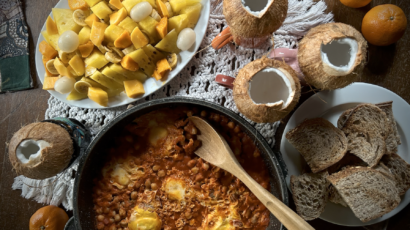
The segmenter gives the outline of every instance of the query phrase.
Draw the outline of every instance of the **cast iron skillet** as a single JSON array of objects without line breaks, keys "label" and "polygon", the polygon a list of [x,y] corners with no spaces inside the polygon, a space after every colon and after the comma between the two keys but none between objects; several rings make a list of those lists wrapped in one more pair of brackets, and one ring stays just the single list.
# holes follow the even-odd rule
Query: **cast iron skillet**
[{"label": "cast iron skillet", "polygon": [[[256,145],[260,149],[261,155],[269,169],[271,181],[271,192],[288,206],[288,194],[283,172],[281,167],[286,168],[279,152],[275,154],[263,138],[250,124],[233,112],[217,104],[185,97],[174,97],[164,99],[154,100],[141,104],[130,109],[117,117],[102,129],[91,143],[88,148],[84,156],[81,158],[75,180],[73,205],[74,209],[74,221],[77,230],[88,230],[95,229],[95,223],[92,198],[93,177],[94,179],[102,167],[106,148],[111,145],[116,135],[124,126],[132,121],[137,117],[155,110],[167,107],[174,107],[180,105],[197,107],[199,109],[205,109],[214,111],[227,116],[238,124],[247,135],[255,140]],[[285,229],[277,219],[271,215],[271,223],[267,229],[271,230],[275,229]]]}]

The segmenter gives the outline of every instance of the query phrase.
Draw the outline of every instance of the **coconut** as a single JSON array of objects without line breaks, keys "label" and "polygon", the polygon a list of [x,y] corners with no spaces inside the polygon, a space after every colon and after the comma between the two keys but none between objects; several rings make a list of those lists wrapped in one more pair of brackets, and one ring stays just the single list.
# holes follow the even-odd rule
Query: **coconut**
[{"label": "coconut", "polygon": [[239,45],[250,47],[256,47],[262,44],[268,38],[272,35],[273,32],[279,29],[286,17],[288,8],[288,0],[225,0],[223,3],[223,12],[230,29],[235,42]]},{"label": "coconut", "polygon": [[234,82],[233,94],[235,102],[240,112],[253,121],[259,123],[270,123],[278,121],[283,118],[293,110],[298,103],[301,93],[301,88],[299,80],[295,71],[284,62],[263,57],[248,64],[240,70]]},{"label": "coconut", "polygon": [[25,176],[34,179],[44,179],[54,176],[64,170],[69,164],[73,154],[74,148],[72,140],[68,132],[63,128],[55,124],[46,122],[39,123],[32,123],[22,128],[13,135],[8,148],[10,161],[17,174]]},{"label": "coconut", "polygon": [[307,83],[321,90],[332,90],[344,87],[358,80],[364,69],[366,58],[367,43],[361,33],[351,26],[341,23],[330,23],[317,26],[309,31],[299,44],[299,48],[298,59],[300,68],[304,75]]}]

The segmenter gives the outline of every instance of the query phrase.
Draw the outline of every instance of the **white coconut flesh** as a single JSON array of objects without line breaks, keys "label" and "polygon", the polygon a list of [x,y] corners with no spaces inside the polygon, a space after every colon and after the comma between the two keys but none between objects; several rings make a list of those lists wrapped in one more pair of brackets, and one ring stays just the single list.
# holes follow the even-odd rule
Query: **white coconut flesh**
[{"label": "white coconut flesh", "polygon": [[16,154],[17,158],[21,161],[21,163],[25,164],[29,166],[33,166],[41,162],[41,160],[42,150],[46,148],[51,146],[49,143],[43,140],[37,140],[27,139],[29,140],[25,140],[20,143],[16,150]]},{"label": "white coconut flesh", "polygon": [[355,39],[349,38],[343,38],[339,39],[336,39],[331,42],[327,44],[321,44],[321,56],[323,63],[329,66],[330,68],[334,69],[338,76],[342,76],[348,74],[353,67],[357,57],[358,49],[358,43]]},{"label": "white coconut flesh", "polygon": [[274,68],[266,68],[254,75],[249,83],[249,87],[248,92],[250,97],[255,104],[264,104],[268,106],[276,106],[282,104],[282,108],[286,108],[292,101],[295,94],[294,92],[294,88],[295,83],[288,78],[283,72],[278,69]]},{"label": "white coconut flesh", "polygon": [[273,0],[242,0],[242,3],[245,9],[251,14],[255,16],[260,17],[264,15]]}]

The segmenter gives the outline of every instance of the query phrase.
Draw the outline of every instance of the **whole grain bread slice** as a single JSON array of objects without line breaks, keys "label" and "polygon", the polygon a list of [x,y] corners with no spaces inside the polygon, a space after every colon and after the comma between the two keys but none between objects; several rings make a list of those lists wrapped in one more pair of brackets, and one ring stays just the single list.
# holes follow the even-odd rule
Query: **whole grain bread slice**
[{"label": "whole grain bread slice", "polygon": [[333,185],[330,185],[329,188],[328,192],[329,194],[329,201],[336,204],[339,204],[345,207],[348,207],[347,203],[344,201],[342,197],[338,192]]},{"label": "whole grain bread slice", "polygon": [[328,121],[322,118],[313,118],[315,119],[306,120],[300,124],[295,128],[287,133],[286,137],[291,144],[299,151],[311,169],[313,173],[319,172],[327,168],[336,163],[343,158],[347,150],[347,140],[345,134],[340,130],[335,127]]},{"label": "whole grain bread slice", "polygon": [[365,162],[371,167],[375,166],[386,152],[386,145],[385,141],[390,129],[388,125],[386,114],[378,107],[372,104],[362,104],[353,109],[348,118],[344,123],[342,130],[345,134],[348,140],[348,151],[362,159]]},{"label": "whole grain bread slice", "polygon": [[398,134],[397,124],[393,114],[393,102],[391,102],[393,101],[376,104],[386,115],[387,116],[388,124],[390,127],[390,131],[387,136],[386,140],[386,144],[387,154],[397,153],[397,146],[401,144],[401,139],[399,133]]},{"label": "whole grain bread slice", "polygon": [[398,154],[394,153],[392,154],[383,156],[382,160],[381,161],[390,171],[393,175],[396,181],[399,192],[400,195],[404,195],[410,187],[410,164],[409,164],[401,158]]},{"label": "whole grain bread slice", "polygon": [[325,179],[329,174],[325,171],[317,174],[312,173],[308,173],[298,176],[291,176],[291,189],[295,203],[297,212],[300,216],[306,220],[312,220],[318,218],[325,208],[326,203],[328,200],[328,191],[329,182]]},{"label": "whole grain bread slice", "polygon": [[348,168],[327,177],[327,179],[335,188],[357,217],[363,222],[367,222],[380,217],[396,208],[400,202],[399,192],[395,185],[395,183],[378,171],[367,167],[351,167],[353,168]]},{"label": "whole grain bread slice", "polygon": [[354,109],[351,109],[344,111],[339,118],[337,122],[337,126],[340,130],[341,129],[343,128],[346,121],[349,117],[353,110]]}]

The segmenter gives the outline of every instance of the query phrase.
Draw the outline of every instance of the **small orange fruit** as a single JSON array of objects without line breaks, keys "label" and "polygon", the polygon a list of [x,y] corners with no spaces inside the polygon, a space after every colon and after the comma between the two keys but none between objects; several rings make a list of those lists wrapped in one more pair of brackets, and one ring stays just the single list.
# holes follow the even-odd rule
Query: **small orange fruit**
[{"label": "small orange fruit", "polygon": [[34,213],[30,219],[29,228],[29,230],[63,230],[68,220],[68,216],[64,210],[56,206],[50,205],[51,206],[46,206],[42,208],[41,208]]},{"label": "small orange fruit", "polygon": [[380,5],[373,8],[366,14],[362,22],[362,32],[367,41],[372,44],[378,46],[386,46],[392,44],[396,42],[403,36],[406,29],[407,23],[407,19],[402,9],[395,5],[389,4]]},{"label": "small orange fruit", "polygon": [[349,7],[354,8],[359,8],[365,6],[371,2],[373,0],[340,0],[341,3]]}]

